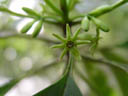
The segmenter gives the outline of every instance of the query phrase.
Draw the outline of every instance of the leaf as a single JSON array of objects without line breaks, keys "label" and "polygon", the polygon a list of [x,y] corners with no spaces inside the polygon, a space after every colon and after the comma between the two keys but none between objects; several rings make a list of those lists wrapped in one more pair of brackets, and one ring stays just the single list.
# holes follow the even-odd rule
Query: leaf
[{"label": "leaf", "polygon": [[120,56],[118,56],[120,55],[113,52],[109,51],[111,50],[107,50],[105,51],[101,51],[101,52],[103,55],[107,60],[117,62],[117,65],[121,67],[121,68],[125,70],[126,71],[120,70],[117,68],[111,67],[111,69],[115,75],[119,84],[120,88],[122,92],[123,96],[128,96],[128,90],[127,92],[128,88],[128,61],[123,58]]},{"label": "leaf", "polygon": [[52,85],[36,94],[33,96],[82,96],[82,95],[74,80],[73,79],[73,78],[70,73],[72,60],[71,59],[69,60],[70,66],[66,68],[69,70],[67,70],[65,75],[58,81]]},{"label": "leaf", "polygon": [[99,96],[115,96],[117,95],[113,95],[114,89],[113,91],[112,87],[109,86],[108,78],[105,73],[104,71],[99,68],[98,67],[95,63],[95,62],[88,60],[84,60],[86,59],[83,60],[85,64],[84,63],[85,69],[85,70],[88,76],[88,80],[90,80],[90,81],[93,85],[93,87],[94,85],[96,90],[93,90],[92,88],[90,95],[88,96],[94,96],[91,94],[95,94]]},{"label": "leaf", "polygon": [[74,81],[72,76],[71,75],[72,71],[73,57],[69,52],[69,57],[68,64],[67,68],[66,68],[64,76],[58,81],[52,85],[36,94],[33,96],[82,96],[82,95],[79,89]]},{"label": "leaf", "polygon": [[19,82],[19,80],[15,79],[13,80],[12,80],[4,85],[0,87],[0,96],[4,96],[7,92]]},{"label": "leaf", "polygon": [[67,0],[60,0],[61,10],[62,8],[63,12],[67,14],[68,11]]},{"label": "leaf", "polygon": [[110,61],[111,61],[122,64],[128,64],[128,60],[124,59],[123,57],[118,54],[114,52],[113,53],[111,49],[104,48],[100,50],[103,56],[105,56],[105,58],[109,60]]},{"label": "leaf", "polygon": [[128,41],[127,41],[123,43],[116,46],[123,48],[128,48]]}]

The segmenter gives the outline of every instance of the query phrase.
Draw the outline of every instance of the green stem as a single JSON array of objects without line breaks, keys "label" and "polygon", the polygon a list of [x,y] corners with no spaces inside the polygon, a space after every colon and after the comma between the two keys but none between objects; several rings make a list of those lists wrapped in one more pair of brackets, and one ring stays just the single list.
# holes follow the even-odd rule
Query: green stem
[{"label": "green stem", "polygon": [[68,63],[68,64],[65,70],[65,74],[69,74],[72,73],[72,67],[73,61],[73,57],[70,53],[69,51]]}]

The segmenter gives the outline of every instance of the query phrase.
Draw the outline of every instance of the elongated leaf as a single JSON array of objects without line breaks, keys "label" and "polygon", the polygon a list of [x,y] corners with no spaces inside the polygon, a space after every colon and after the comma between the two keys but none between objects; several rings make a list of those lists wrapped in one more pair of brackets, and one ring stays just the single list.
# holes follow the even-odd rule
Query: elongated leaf
[{"label": "elongated leaf", "polygon": [[82,95],[79,89],[71,76],[65,75],[63,78],[54,84],[47,88],[42,91],[41,91],[33,96],[82,96]]},{"label": "elongated leaf", "polygon": [[58,81],[52,85],[36,94],[33,96],[82,96],[82,95],[79,89],[74,81],[72,76],[71,75],[72,71],[72,67],[73,59],[71,54],[69,52],[70,55],[69,56],[68,67],[66,68],[64,76]]},{"label": "elongated leaf", "polygon": [[101,53],[104,55],[102,56],[106,56],[104,57],[110,61],[116,62],[117,63],[121,63],[123,65],[124,64],[128,64],[128,60],[124,59],[123,57],[118,54],[113,52],[109,49],[105,49],[107,48],[103,49],[102,48]]},{"label": "elongated leaf", "polygon": [[125,70],[125,71],[117,69],[118,68],[112,68],[114,67],[111,68],[116,77],[122,92],[123,96],[128,96],[128,90],[127,92],[128,88],[128,73],[127,75],[128,71],[128,64],[127,60],[126,60],[120,56],[119,55],[119,54],[114,53],[108,50],[107,49],[105,53],[105,51],[101,51],[103,55],[107,60],[117,62],[117,64]]},{"label": "elongated leaf", "polygon": [[9,90],[17,84],[19,80],[15,79],[17,80],[12,80],[4,85],[0,87],[0,96],[4,96]]},{"label": "elongated leaf", "polygon": [[[99,96],[115,96],[117,95],[113,95],[113,91],[114,93],[113,89],[109,86],[108,78],[105,73],[104,71],[97,67],[97,65],[95,64],[96,63],[89,60],[84,60],[84,63],[86,64],[84,64],[86,72],[88,76],[88,78],[93,85],[95,85],[96,90],[91,90],[91,92],[89,96],[96,96],[94,95]],[[96,93],[95,94],[95,95],[92,94]]]},{"label": "elongated leaf", "polygon": [[118,45],[117,46],[121,48],[128,48],[128,41],[127,41],[123,43]]}]

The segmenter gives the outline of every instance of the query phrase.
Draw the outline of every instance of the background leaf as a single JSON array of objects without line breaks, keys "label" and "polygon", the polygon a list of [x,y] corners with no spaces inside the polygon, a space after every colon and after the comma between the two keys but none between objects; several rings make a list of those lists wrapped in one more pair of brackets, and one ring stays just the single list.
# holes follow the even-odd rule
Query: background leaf
[{"label": "background leaf", "polygon": [[[111,68],[112,72],[115,74],[115,78],[116,77],[122,92],[123,96],[128,96],[128,90],[127,92],[128,88],[128,74],[125,72],[116,68],[112,67]],[[127,68],[128,64],[127,60],[126,60],[120,56],[118,55],[120,54],[117,54],[113,52],[112,52],[109,50],[104,51],[102,50],[101,52],[103,55],[107,60],[116,62],[118,65],[120,62],[120,66],[124,66],[126,70],[128,70],[128,66]],[[124,65],[125,62],[125,67]]]}]

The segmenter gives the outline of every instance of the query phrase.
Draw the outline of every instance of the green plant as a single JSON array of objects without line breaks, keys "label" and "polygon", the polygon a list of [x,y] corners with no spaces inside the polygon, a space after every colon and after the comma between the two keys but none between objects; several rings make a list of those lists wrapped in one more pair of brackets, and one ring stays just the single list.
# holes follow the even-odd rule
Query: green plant
[{"label": "green plant", "polygon": [[[12,15],[24,18],[29,18],[33,19],[33,20],[24,26],[21,31],[21,33],[26,34],[35,23],[36,22],[38,22],[32,34],[32,37],[35,38],[38,36],[44,23],[49,23],[54,24],[61,27],[63,30],[63,36],[61,36],[53,32],[53,36],[57,38],[60,41],[49,41],[55,44],[51,47],[54,48],[59,48],[64,49],[61,54],[60,59],[61,62],[64,56],[67,58],[63,60],[66,62],[66,66],[64,70],[64,74],[63,74],[61,79],[47,88],[34,95],[35,96],[82,96],[82,94],[76,84],[72,75],[72,70],[74,69],[81,78],[87,82],[90,87],[94,92],[97,96],[113,96],[109,94],[111,93],[112,95],[111,89],[106,84],[105,86],[104,74],[102,74],[102,70],[97,71],[96,74],[97,77],[91,77],[91,71],[96,69],[95,68],[92,64],[93,63],[101,63],[105,64],[109,66],[113,69],[113,71],[121,83],[121,87],[122,87],[124,92],[123,96],[128,96],[128,92],[125,92],[128,88],[122,84],[122,82],[127,82],[126,80],[128,80],[128,76],[123,76],[127,79],[125,80],[123,81],[123,80],[119,75],[127,74],[127,68],[126,68],[128,61],[123,60],[119,57],[112,53],[111,53],[109,49],[104,49],[100,50],[104,57],[111,61],[119,62],[125,64],[118,64],[111,62],[106,61],[98,60],[94,58],[86,57],[86,55],[80,55],[78,45],[87,44],[90,48],[90,53],[94,54],[98,46],[100,38],[100,32],[107,32],[110,30],[106,24],[105,24],[100,20],[97,18],[100,16],[111,11],[128,2],[128,0],[121,0],[116,3],[112,5],[108,5],[97,8],[90,12],[86,14],[81,14],[77,16],[69,16],[73,13],[70,12],[75,8],[75,6],[78,2],[78,0],[59,0],[60,6],[60,8],[56,7],[52,2],[52,0],[44,0],[45,4],[40,4],[42,8],[43,12],[38,12],[32,9],[31,9],[24,7],[23,9],[26,13],[26,15],[18,13],[16,13],[6,8],[7,7],[0,6],[0,11],[8,13]],[[92,81],[92,82],[85,78],[81,72],[76,68],[76,69],[73,67],[74,61],[83,62],[88,64],[85,64],[85,65]],[[21,76],[20,78],[11,81],[4,86],[0,87],[0,96],[2,96],[23,78],[27,76],[26,74],[25,76]],[[83,30],[88,33],[91,21],[96,27],[96,36],[88,36],[82,40],[80,36],[77,35],[81,35]],[[79,23],[80,27],[76,32],[72,32],[71,28]],[[103,89],[99,90],[99,87],[96,86],[100,86],[100,87],[104,86]],[[98,77],[100,77],[104,80],[99,81]],[[46,10],[48,6],[50,10]],[[116,74],[120,71],[121,71],[120,74]],[[32,74],[30,71],[29,75]],[[48,41],[44,39],[44,41],[46,41],[47,42]],[[97,82],[94,84],[92,83]]]}]

